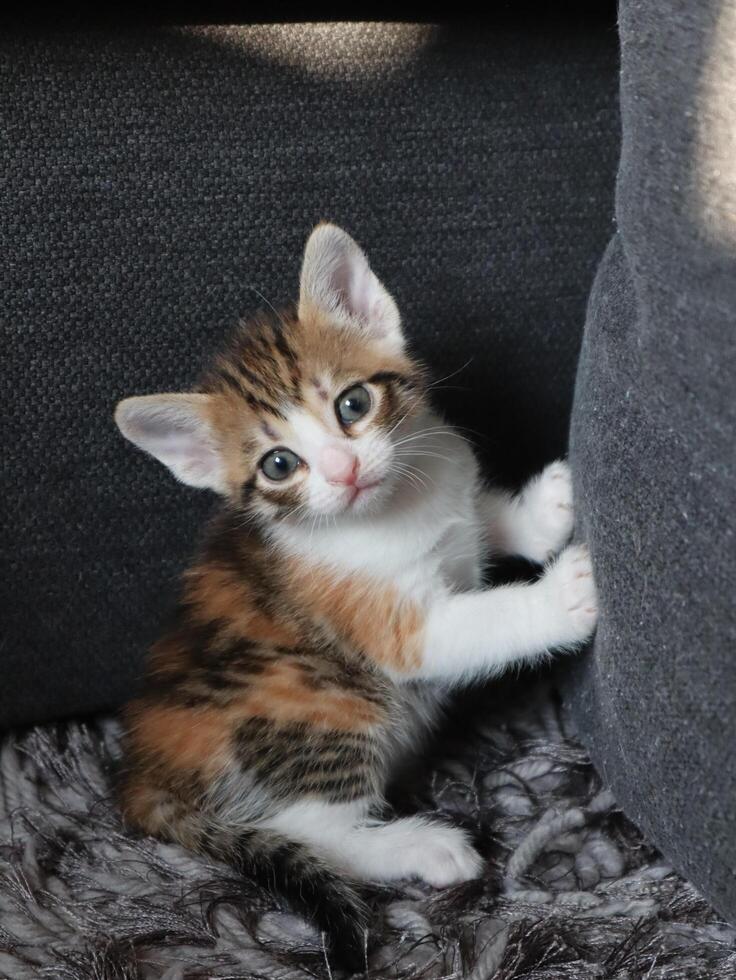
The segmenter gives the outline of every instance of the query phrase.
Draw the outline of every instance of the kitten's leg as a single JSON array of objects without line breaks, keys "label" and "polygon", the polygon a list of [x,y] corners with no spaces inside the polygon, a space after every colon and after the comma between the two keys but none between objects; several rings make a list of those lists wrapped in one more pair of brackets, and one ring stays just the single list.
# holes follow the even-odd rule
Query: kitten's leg
[{"label": "kitten's leg", "polygon": [[569,546],[539,580],[531,584],[517,584],[474,592],[448,595],[431,605],[424,626],[423,642],[415,665],[406,671],[392,673],[397,680],[404,676],[461,681],[498,673],[511,663],[535,659],[552,647],[575,647],[591,635],[597,619],[597,600],[588,550],[583,546]]},{"label": "kitten's leg", "polygon": [[573,507],[571,477],[568,464],[558,461],[549,465],[539,474],[528,482],[517,497],[502,491],[488,491],[482,494],[480,502],[482,517],[488,531],[491,548],[498,552],[518,555],[542,564],[559,551],[569,539],[573,526]]},{"label": "kitten's leg", "polygon": [[479,876],[483,863],[463,830],[418,816],[386,822],[360,820],[355,824],[356,810],[352,804],[333,804],[312,800],[305,800],[286,807],[263,824],[269,828],[308,845],[323,856],[330,865],[358,879],[380,881],[419,878],[436,887],[446,887]]}]

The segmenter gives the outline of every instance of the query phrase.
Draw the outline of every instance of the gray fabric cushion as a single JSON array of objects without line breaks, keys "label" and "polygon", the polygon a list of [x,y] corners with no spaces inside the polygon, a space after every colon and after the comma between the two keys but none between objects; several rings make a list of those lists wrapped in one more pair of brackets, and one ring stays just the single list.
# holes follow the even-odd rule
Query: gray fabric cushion
[{"label": "gray fabric cushion", "polygon": [[0,266],[4,346],[0,361],[3,439],[0,595],[4,681],[0,686],[0,725],[40,720],[117,705],[127,696],[209,502],[124,445],[111,422],[114,401],[127,394],[173,389],[192,383],[204,358],[233,319],[262,305],[249,283],[275,303],[295,296],[301,249],[312,223],[325,216],[345,225],[364,245],[404,311],[410,335],[441,377],[459,371],[436,392],[458,422],[473,429],[502,476],[514,481],[564,449],[586,295],[609,229],[618,140],[616,35],[612,27],[557,19],[555,24],[506,23],[500,28],[375,25],[125,31],[2,36],[4,135],[0,150],[3,261]]},{"label": "gray fabric cushion", "polygon": [[601,594],[601,620],[592,655],[580,661],[566,694],[581,734],[626,812],[725,915],[736,921],[736,767],[733,760],[736,713],[736,616],[733,603],[736,572],[736,399],[736,6],[707,0],[621,0],[623,150],[617,192],[618,231],[602,263],[590,302],[576,390],[571,445],[582,534],[590,541]]}]

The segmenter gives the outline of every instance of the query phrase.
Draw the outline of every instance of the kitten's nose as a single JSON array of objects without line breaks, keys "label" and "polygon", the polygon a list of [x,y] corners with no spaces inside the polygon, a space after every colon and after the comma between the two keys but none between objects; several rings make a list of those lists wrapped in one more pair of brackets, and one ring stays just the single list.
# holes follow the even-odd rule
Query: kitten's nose
[{"label": "kitten's nose", "polygon": [[330,446],[323,449],[319,458],[320,469],[325,478],[329,483],[349,486],[355,484],[357,480],[358,462],[357,458],[349,451],[335,446]]}]

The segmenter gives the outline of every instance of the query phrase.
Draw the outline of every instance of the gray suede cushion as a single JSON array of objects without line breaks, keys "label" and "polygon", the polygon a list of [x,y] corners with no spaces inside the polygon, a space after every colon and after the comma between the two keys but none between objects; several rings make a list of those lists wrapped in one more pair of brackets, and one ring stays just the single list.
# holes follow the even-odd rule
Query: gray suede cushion
[{"label": "gray suede cushion", "polygon": [[398,300],[415,346],[447,380],[436,393],[512,481],[564,450],[587,293],[610,228],[619,142],[616,35],[613,26],[574,17],[539,23],[508,17],[496,28],[363,24],[3,35],[1,39],[3,137],[0,141],[0,298],[5,341],[0,366],[3,418],[0,602],[4,683],[0,684],[0,726],[114,707],[127,697],[210,502],[125,445],[111,421],[114,402],[122,396],[190,385],[208,353],[232,320],[263,305],[251,285],[274,303],[295,297],[301,249],[312,224],[324,216],[344,224],[363,244]]},{"label": "gray suede cushion", "polygon": [[566,693],[582,737],[628,815],[728,918],[736,921],[736,620],[733,589],[736,573],[736,5],[709,0],[621,0],[623,150],[617,192],[618,231],[605,256],[591,297],[575,397],[571,445],[582,534],[590,541],[601,594],[601,619],[592,656],[582,659]]}]

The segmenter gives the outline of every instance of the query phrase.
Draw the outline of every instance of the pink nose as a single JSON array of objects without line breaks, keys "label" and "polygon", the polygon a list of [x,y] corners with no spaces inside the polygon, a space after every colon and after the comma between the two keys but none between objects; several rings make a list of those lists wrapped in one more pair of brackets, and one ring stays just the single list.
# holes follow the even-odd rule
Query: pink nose
[{"label": "pink nose", "polygon": [[345,485],[354,485],[357,479],[358,461],[356,457],[348,451],[338,447],[331,446],[323,449],[319,457],[320,469],[325,478],[329,483]]}]

